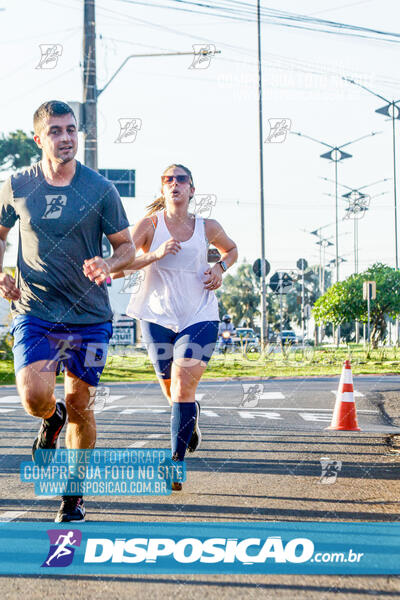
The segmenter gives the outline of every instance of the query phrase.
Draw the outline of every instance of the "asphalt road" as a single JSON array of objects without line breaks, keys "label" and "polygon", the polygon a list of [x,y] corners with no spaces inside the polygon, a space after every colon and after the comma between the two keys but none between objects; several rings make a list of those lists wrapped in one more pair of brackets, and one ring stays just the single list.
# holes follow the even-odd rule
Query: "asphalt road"
[{"label": "asphalt road", "polygon": [[[400,388],[400,377],[365,377],[356,377],[355,392],[360,432],[325,431],[330,422],[339,378],[203,382],[197,394],[202,406],[201,425],[203,440],[201,448],[187,459],[188,477],[183,490],[166,497],[149,496],[125,497],[89,497],[86,502],[88,521],[210,521],[250,522],[298,520],[363,521],[392,521],[398,518],[400,467],[399,459],[389,455],[384,436],[400,430],[387,423],[376,402],[375,393]],[[31,599],[51,594],[55,598],[133,598],[172,598],[179,594],[192,598],[290,598],[333,598],[400,597],[400,586],[398,577],[222,576],[150,577],[87,577],[55,579],[3,578],[2,585],[6,598],[16,598],[27,589]],[[94,405],[98,427],[98,447],[117,448],[169,448],[169,429],[170,411],[157,384],[105,384]],[[38,427],[38,421],[26,415],[22,409],[14,386],[0,388],[0,521],[52,521],[59,504],[58,497],[35,498],[32,485],[19,481],[19,465],[22,460],[29,460],[31,445]],[[343,462],[336,485],[320,485],[322,456]],[[62,387],[57,387],[57,396],[62,398]]]}]

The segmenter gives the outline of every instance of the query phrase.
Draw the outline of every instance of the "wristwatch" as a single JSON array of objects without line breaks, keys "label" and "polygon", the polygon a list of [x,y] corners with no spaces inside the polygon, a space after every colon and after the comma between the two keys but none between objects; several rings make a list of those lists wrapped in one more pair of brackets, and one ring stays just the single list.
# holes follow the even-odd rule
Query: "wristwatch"
[{"label": "wristwatch", "polygon": [[225,262],[225,261],[220,260],[222,261],[218,261],[217,264],[220,264],[221,268],[222,268],[223,272],[226,272],[228,267],[227,266]]}]

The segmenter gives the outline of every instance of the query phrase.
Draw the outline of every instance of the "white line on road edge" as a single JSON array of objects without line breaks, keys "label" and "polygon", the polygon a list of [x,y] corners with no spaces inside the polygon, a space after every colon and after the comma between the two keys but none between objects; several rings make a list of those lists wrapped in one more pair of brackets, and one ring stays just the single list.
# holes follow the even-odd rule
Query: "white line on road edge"
[{"label": "white line on road edge", "polygon": [[139,440],[127,447],[132,448],[139,448],[144,447],[147,443],[149,441],[152,439],[157,439],[163,436],[163,434],[151,434],[147,436],[146,440]]},{"label": "white line on road edge", "polygon": [[147,440],[141,440],[137,441],[128,446],[130,448],[140,448],[146,445],[147,444]]},{"label": "white line on road edge", "polygon": [[0,513],[0,522],[9,522],[14,520],[26,513],[27,511],[7,511],[3,513]]},{"label": "white line on road edge", "polygon": [[[305,407],[307,408],[299,407],[273,407],[267,406],[259,407],[246,407],[238,405],[236,406],[210,406],[205,404],[203,405],[201,414],[210,409],[227,410],[260,410],[264,411],[268,410],[275,411],[297,411],[328,412],[332,412],[333,408]],[[158,405],[152,405],[151,407],[143,405],[136,407],[136,409],[130,409],[123,410],[120,414],[127,414],[130,412],[143,412],[150,411],[154,413],[162,413],[167,411],[165,410],[154,410],[162,407]],[[357,409],[357,413],[372,414],[379,414],[380,411],[364,409]],[[114,406],[109,408],[114,410],[126,408],[122,405]],[[137,410],[137,409],[147,409],[145,410]]]},{"label": "white line on road edge", "polygon": [[1,398],[0,399],[0,403],[5,404],[21,403],[19,396],[11,395],[13,396],[5,396]]}]

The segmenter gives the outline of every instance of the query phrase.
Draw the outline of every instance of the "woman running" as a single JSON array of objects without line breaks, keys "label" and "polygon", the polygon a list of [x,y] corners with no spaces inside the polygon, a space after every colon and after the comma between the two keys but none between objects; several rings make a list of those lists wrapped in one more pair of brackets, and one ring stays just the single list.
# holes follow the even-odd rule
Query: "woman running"
[{"label": "woman running", "polygon": [[[173,459],[183,461],[187,448],[191,453],[199,446],[201,438],[198,422],[200,406],[195,400],[196,389],[214,350],[218,335],[219,317],[215,290],[221,286],[223,273],[237,260],[237,248],[218,222],[212,219],[203,219],[189,212],[189,204],[195,191],[192,175],[189,169],[179,164],[173,164],[166,169],[161,178],[161,196],[149,206],[147,216],[138,222],[131,232],[137,249],[143,251],[129,268],[136,270],[143,269],[144,277],[138,292],[132,295],[127,310],[127,314],[140,320],[142,336],[163,392],[172,407],[171,424],[171,442]],[[207,261],[208,247],[211,242],[220,251],[221,259],[211,268]],[[178,490],[182,488],[181,483],[174,483],[172,489]]]}]

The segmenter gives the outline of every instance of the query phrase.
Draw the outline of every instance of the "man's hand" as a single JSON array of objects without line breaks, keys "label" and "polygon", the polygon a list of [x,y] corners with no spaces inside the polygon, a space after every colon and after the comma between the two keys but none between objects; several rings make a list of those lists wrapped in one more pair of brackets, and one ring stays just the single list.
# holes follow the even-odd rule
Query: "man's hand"
[{"label": "man's hand", "polygon": [[207,269],[204,273],[206,276],[204,283],[204,287],[209,290],[214,290],[218,288],[222,285],[222,268],[218,263],[211,268]]},{"label": "man's hand", "polygon": [[83,267],[83,271],[86,277],[88,277],[93,283],[93,281],[99,286],[106,281],[106,280],[110,275],[110,268],[107,262],[102,258],[98,256],[90,259],[85,259]]},{"label": "man's hand", "polygon": [[0,296],[7,300],[11,300],[15,301],[19,299],[21,295],[20,290],[16,287],[15,283],[15,279],[10,275],[5,273],[0,273]]}]

